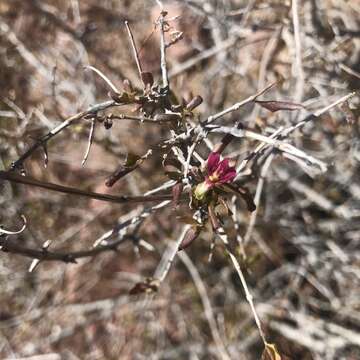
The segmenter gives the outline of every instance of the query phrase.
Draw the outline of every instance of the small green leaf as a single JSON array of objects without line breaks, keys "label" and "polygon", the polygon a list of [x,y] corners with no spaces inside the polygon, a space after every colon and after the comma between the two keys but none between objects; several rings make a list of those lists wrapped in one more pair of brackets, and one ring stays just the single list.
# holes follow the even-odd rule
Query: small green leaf
[{"label": "small green leaf", "polygon": [[127,156],[125,164],[126,167],[131,167],[137,164],[137,163],[141,158],[141,157],[137,155],[132,153],[128,153]]}]

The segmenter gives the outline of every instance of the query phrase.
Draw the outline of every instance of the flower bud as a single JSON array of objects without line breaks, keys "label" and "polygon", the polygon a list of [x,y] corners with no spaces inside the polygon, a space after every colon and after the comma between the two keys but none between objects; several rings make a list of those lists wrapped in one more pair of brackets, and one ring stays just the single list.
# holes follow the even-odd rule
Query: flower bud
[{"label": "flower bud", "polygon": [[206,195],[211,188],[211,186],[205,181],[197,185],[194,191],[194,195],[197,200],[203,200]]}]

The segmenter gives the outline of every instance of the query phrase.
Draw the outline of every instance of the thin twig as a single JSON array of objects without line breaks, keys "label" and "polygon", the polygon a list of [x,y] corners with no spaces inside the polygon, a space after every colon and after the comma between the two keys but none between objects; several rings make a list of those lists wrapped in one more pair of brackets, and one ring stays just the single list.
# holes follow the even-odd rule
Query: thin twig
[{"label": "thin twig", "polygon": [[295,96],[295,102],[301,102],[303,96],[304,88],[304,74],[302,62],[301,40],[299,19],[298,10],[298,0],[292,0],[292,14],[294,31],[295,47],[295,53],[296,63],[295,61],[296,66],[295,66],[297,77]]},{"label": "thin twig", "polygon": [[[267,69],[270,63],[277,48],[280,38],[282,27],[277,28],[267,43],[264,49],[259,69],[259,73],[258,80],[257,89],[262,89],[265,85],[266,81]],[[251,119],[249,122],[249,126],[253,126],[261,111],[261,107],[255,106],[251,115]]]},{"label": "thin twig", "polygon": [[[134,38],[130,27],[128,21],[125,21],[125,25],[127,29],[130,41],[133,51],[134,58],[136,63],[140,79],[142,80],[142,68],[138,52]],[[144,82],[143,85],[145,86]]]},{"label": "thin twig", "polygon": [[188,225],[185,225],[182,230],[181,234],[176,241],[174,241],[170,242],[162,257],[162,258],[156,269],[153,278],[158,279],[160,283],[163,282],[170,269],[172,263],[177,253],[178,253],[179,247],[183,240],[185,235],[190,227],[192,226]]},{"label": "thin twig", "polygon": [[[128,239],[132,239],[132,235],[128,233],[131,226],[136,229],[146,218],[154,212],[170,204],[171,200],[169,200],[153,206],[142,211],[138,216],[132,217],[128,220],[122,222],[114,227],[114,229],[106,233],[95,241],[93,248],[89,250],[84,250],[73,252],[53,252],[47,250],[48,246],[46,246],[41,249],[33,249],[18,244],[5,238],[0,238],[0,249],[4,252],[16,254],[35,259],[36,263],[32,263],[34,267],[41,261],[61,261],[67,263],[75,263],[77,259],[87,257],[93,257],[105,251],[114,251],[123,243]],[[46,245],[51,243],[45,242]]]},{"label": "thin twig", "polygon": [[262,89],[255,94],[250,96],[244,100],[235,104],[228,108],[216,114],[212,115],[208,117],[205,123],[205,125],[207,125],[220,118],[229,113],[236,111],[245,105],[254,101],[260,96],[271,89],[272,88],[277,84],[277,82],[273,82]]},{"label": "thin twig", "polygon": [[275,154],[274,153],[270,153],[261,169],[260,175],[257,186],[256,191],[254,198],[254,204],[256,205],[256,209],[252,212],[247,230],[244,236],[244,242],[246,245],[249,241],[253,232],[256,221],[258,211],[262,192],[266,176],[270,167],[271,163],[275,156]]},{"label": "thin twig", "polygon": [[180,259],[184,264],[188,270],[193,280],[197,290],[200,296],[204,309],[205,315],[209,324],[212,336],[214,340],[221,359],[229,360],[231,359],[227,351],[224,343],[220,335],[214,313],[204,284],[198,271],[196,267],[190,258],[184,250],[178,254]]},{"label": "thin twig", "polygon": [[[249,162],[251,160],[260,155],[262,151],[266,149],[268,144],[264,143],[260,143],[239,165],[236,170],[238,175],[235,179],[236,182],[241,175],[241,173]],[[283,127],[279,127],[276,131],[269,136],[269,138],[276,139],[280,133],[281,133],[284,128]]]},{"label": "thin twig", "polygon": [[197,143],[197,141],[193,141],[195,142],[190,146],[188,147],[188,151],[187,158],[184,170],[184,179],[187,179],[190,166],[191,159],[196,147]]},{"label": "thin twig", "polygon": [[124,236],[128,231],[130,226],[136,227],[140,226],[141,223],[150,215],[154,212],[165,207],[171,203],[170,199],[165,201],[147,208],[141,211],[139,215],[134,216],[134,214],[130,213],[126,214],[126,219],[122,216],[120,221],[112,230],[108,231],[100,237],[94,242],[93,247],[96,247],[100,245],[108,244],[110,239],[118,238]]},{"label": "thin twig", "polygon": [[358,79],[360,79],[360,72],[356,71],[342,63],[340,63],[339,66],[342,70],[351,75],[357,78]]},{"label": "thin twig", "polygon": [[174,119],[170,117],[168,118],[164,118],[160,120],[159,121],[156,117],[154,118],[144,117],[140,116],[136,116],[124,114],[114,115],[113,113],[111,116],[111,120],[130,120],[137,121],[141,123],[150,123],[160,125],[166,123],[175,121],[174,120]]},{"label": "thin twig", "polygon": [[217,236],[222,240],[226,248],[226,250],[230,258],[239,277],[243,287],[245,293],[246,299],[248,302],[252,311],[255,321],[259,331],[260,336],[265,346],[267,343],[264,331],[263,331],[260,319],[258,315],[254,304],[253,297],[249,290],[248,286],[242,271],[239,263],[235,256],[230,249],[230,248],[227,236],[223,228],[219,228],[216,232]]},{"label": "thin twig", "polygon": [[267,343],[266,338],[264,332],[262,328],[261,322],[256,310],[252,295],[251,294],[249,290],[244,276],[239,263],[235,256],[227,249],[228,254],[241,281],[243,288],[245,292],[246,298],[250,306],[257,326],[259,331],[260,336],[265,346],[266,346]]},{"label": "thin twig", "polygon": [[38,187],[45,189],[62,193],[75,195],[82,196],[102,201],[111,202],[120,204],[127,203],[140,203],[147,202],[168,200],[172,199],[172,195],[136,196],[116,196],[107,194],[103,194],[79,189],[60,185],[52,183],[40,181],[32,178],[28,176],[22,176],[17,174],[13,172],[8,172],[0,171],[0,179],[9,181],[15,183]]},{"label": "thin twig", "polygon": [[61,261],[67,263],[75,263],[77,259],[85,257],[92,257],[106,250],[114,250],[119,244],[119,243],[124,241],[124,237],[119,241],[102,246],[97,247],[90,250],[86,250],[73,252],[52,252],[45,249],[41,249],[41,250],[29,248],[25,246],[19,245],[14,242],[7,239],[0,238],[0,247],[3,252],[13,253],[34,259],[38,259],[42,261]]},{"label": "thin twig", "polygon": [[353,97],[357,94],[356,92],[352,92],[344,96],[327,106],[323,108],[316,111],[308,116],[303,120],[297,123],[297,124],[283,130],[282,134],[281,132],[281,137],[285,137],[297,129],[302,127],[310,121],[318,118],[325,113],[331,109],[344,102]]},{"label": "thin twig", "polygon": [[93,141],[95,130],[96,123],[96,119],[92,119],[91,122],[91,126],[88,141],[87,148],[84,157],[82,161],[82,166],[84,166],[88,158]]},{"label": "thin twig", "polygon": [[288,153],[294,156],[305,160],[314,165],[318,166],[321,171],[324,172],[327,170],[327,164],[313,157],[298,149],[294,146],[286,142],[268,137],[249,130],[245,130],[228,127],[223,126],[219,127],[210,128],[209,131],[217,133],[227,133],[239,138],[243,138],[243,137],[263,142],[274,147],[283,152]]},{"label": "thin twig", "polygon": [[[222,52],[232,48],[235,44],[244,38],[237,36],[235,37],[231,37],[224,41],[222,43],[211,48],[203,51],[197,55],[176,66],[169,71],[169,79],[180,75],[184,72],[192,68],[202,61],[210,58]],[[254,39],[247,40],[241,43],[241,48],[242,47],[269,39],[268,34],[266,36]]]},{"label": "thin twig", "polygon": [[20,230],[12,231],[4,229],[0,224],[0,235],[4,235],[2,234],[9,235],[16,235],[21,233],[26,229],[27,221],[25,216],[23,215],[21,215],[21,217],[23,221],[23,225]]},{"label": "thin twig", "polygon": [[106,83],[115,93],[119,93],[119,91],[116,87],[107,76],[98,69],[93,66],[89,65],[84,67],[86,69],[91,70],[93,71],[103,79]]},{"label": "thin twig", "polygon": [[12,169],[18,168],[22,168],[24,161],[31,156],[34,151],[43,146],[52,138],[77,121],[81,119],[85,116],[90,114],[94,114],[98,112],[109,108],[117,105],[114,100],[110,100],[105,102],[94,105],[89,108],[88,109],[70,117],[63,122],[48,133],[39,139],[17,160],[12,164]]},{"label": "thin twig", "polygon": [[166,15],[166,12],[162,9],[163,7],[162,3],[158,1],[161,11],[159,19],[160,37],[160,49],[161,57],[160,62],[162,75],[163,85],[164,88],[167,89],[169,88],[168,74],[167,70],[166,55],[166,45],[165,38],[164,23],[164,19]]}]

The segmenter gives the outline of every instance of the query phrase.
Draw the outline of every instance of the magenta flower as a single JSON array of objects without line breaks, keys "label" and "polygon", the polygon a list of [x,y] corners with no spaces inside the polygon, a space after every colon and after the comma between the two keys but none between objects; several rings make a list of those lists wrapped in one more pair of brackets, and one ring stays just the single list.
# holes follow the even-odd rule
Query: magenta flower
[{"label": "magenta flower", "polygon": [[230,160],[226,158],[220,161],[220,154],[216,152],[211,152],[207,160],[207,164],[206,168],[207,170],[207,174],[205,178],[205,181],[197,185],[194,192],[195,196],[198,200],[202,200],[209,190],[215,187],[219,186],[223,184],[232,182],[236,176],[236,171],[235,167],[229,164]]}]

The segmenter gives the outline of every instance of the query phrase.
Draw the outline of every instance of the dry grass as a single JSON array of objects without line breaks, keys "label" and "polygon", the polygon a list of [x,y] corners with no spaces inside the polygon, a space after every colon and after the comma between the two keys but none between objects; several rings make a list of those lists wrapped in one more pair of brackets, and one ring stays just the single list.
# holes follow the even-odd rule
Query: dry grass
[{"label": "dry grass", "polygon": [[[249,132],[247,136],[234,139],[226,150],[227,156],[236,157],[243,166],[238,184],[247,184],[258,208],[250,214],[242,201],[234,200],[233,217],[227,219],[224,225],[235,244],[238,239],[246,256],[238,257],[268,341],[276,344],[280,352],[292,359],[360,359],[359,317],[360,259],[359,255],[360,195],[359,96],[355,95],[335,107],[334,102],[360,89],[360,5],[355,1],[336,0],[316,1],[209,1],[164,2],[170,17],[181,14],[181,18],[170,22],[171,28],[184,32],[184,38],[167,51],[167,63],[172,91],[188,100],[194,95],[201,95],[205,101],[194,112],[195,124],[253,95],[274,81],[279,83],[261,96],[261,100],[277,100],[301,103],[307,109],[271,112],[252,101],[216,121],[223,129],[206,137],[215,145],[238,121]],[[155,295],[129,295],[129,290],[154,274],[169,244],[179,238],[185,222],[180,217],[190,214],[187,202],[176,211],[167,206],[148,216],[116,250],[79,259],[77,264],[41,261],[32,273],[27,273],[32,260],[14,253],[0,252],[0,358],[72,359],[261,359],[263,344],[241,284],[221,242],[217,240],[212,262],[207,262],[213,235],[209,226],[181,256],[177,256]],[[159,32],[153,25],[160,14],[156,2],[130,1],[37,1],[1,0],[0,8],[0,170],[8,169],[33,142],[70,116],[108,99],[108,87],[96,74],[83,68],[91,65],[102,71],[120,90],[125,77],[137,86],[141,86],[124,22],[128,19],[139,49],[143,70],[152,72],[161,83]],[[156,152],[109,190],[103,182],[124,160],[128,152],[143,155],[150,147],[169,137],[168,127],[116,119],[110,131],[98,125],[86,165],[81,164],[87,146],[91,120],[82,119],[53,138],[47,147],[49,162],[45,170],[42,149],[35,150],[24,163],[27,173],[40,180],[113,195],[141,195],[167,181],[162,164],[162,152]],[[26,216],[28,226],[22,234],[7,237],[7,242],[39,250],[45,241],[52,240],[49,251],[73,252],[91,249],[95,241],[120,223],[137,216],[148,205],[114,204],[0,181],[0,223],[7,229],[18,229],[21,225],[20,213]],[[305,160],[275,143],[256,160],[245,164],[244,159],[258,146],[251,134],[260,134],[268,139],[281,129],[290,130],[283,140],[306,153]],[[129,114],[133,107],[105,110],[100,114]],[[197,150],[205,160],[209,151],[202,143]],[[326,172],[310,162],[313,158],[327,165]],[[143,244],[152,244],[151,252]]]}]

